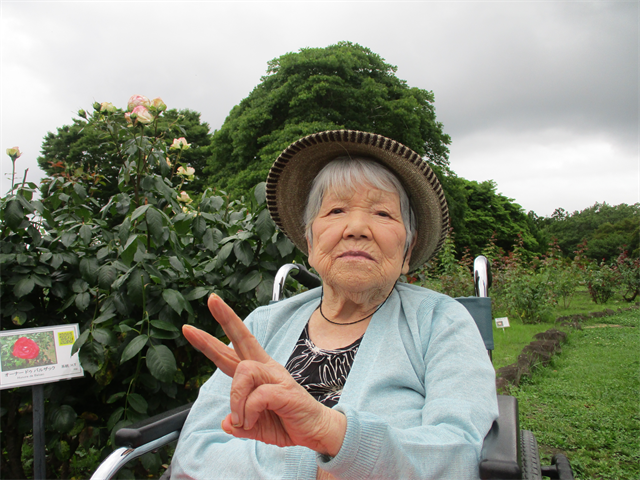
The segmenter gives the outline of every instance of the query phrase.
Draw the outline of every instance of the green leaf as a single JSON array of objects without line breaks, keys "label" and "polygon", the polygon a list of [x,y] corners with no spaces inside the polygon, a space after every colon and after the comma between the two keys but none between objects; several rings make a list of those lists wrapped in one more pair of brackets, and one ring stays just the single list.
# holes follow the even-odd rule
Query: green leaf
[{"label": "green leaf", "polygon": [[234,242],[233,249],[235,255],[238,260],[246,266],[250,265],[253,259],[254,253],[250,243],[246,240]]},{"label": "green leaf", "polygon": [[261,182],[255,186],[254,192],[254,196],[258,205],[262,205],[262,204],[266,203],[266,182]]},{"label": "green leaf", "polygon": [[266,305],[272,299],[273,285],[274,281],[273,278],[265,278],[258,286],[256,289],[256,297],[258,301],[261,305]]},{"label": "green leaf", "polygon": [[131,393],[127,398],[129,405],[136,411],[140,413],[147,413],[148,405],[145,399],[140,395],[135,393]]},{"label": "green leaf", "polygon": [[159,329],[151,328],[149,334],[151,338],[165,340],[172,340],[180,337],[180,333],[178,331],[172,332],[164,330]]},{"label": "green leaf", "polygon": [[99,267],[97,259],[94,257],[85,257],[81,259],[79,267],[80,272],[84,280],[85,280],[90,284],[95,284],[97,280]]},{"label": "green leaf", "polygon": [[120,364],[124,363],[137,355],[147,343],[148,339],[148,336],[143,334],[136,337],[126,346],[122,353],[120,360]]},{"label": "green leaf", "polygon": [[132,222],[136,220],[138,218],[145,214],[150,207],[151,205],[146,204],[148,205],[143,205],[137,208],[136,209],[131,216],[131,220]]},{"label": "green leaf", "polygon": [[16,311],[11,317],[12,323],[19,326],[24,324],[27,321],[28,317],[26,313],[22,311]]},{"label": "green leaf", "polygon": [[116,269],[111,265],[103,265],[98,272],[98,284],[101,289],[108,290],[116,279]]},{"label": "green leaf", "polygon": [[202,238],[202,237],[205,232],[207,224],[205,219],[202,216],[198,215],[194,220],[192,223],[192,230],[196,238]]},{"label": "green leaf", "polygon": [[203,297],[209,294],[210,293],[210,289],[203,287],[195,287],[195,288],[186,294],[184,296],[185,299],[189,301],[195,300]]},{"label": "green leaf", "polygon": [[66,231],[68,232],[65,232],[61,235],[60,240],[63,245],[68,248],[75,240],[77,236],[75,233]]},{"label": "green leaf", "polygon": [[120,420],[121,419],[124,412],[124,407],[120,407],[114,411],[109,418],[107,424],[107,429],[111,430]]},{"label": "green leaf", "polygon": [[275,225],[267,209],[263,209],[258,215],[255,222],[255,230],[258,235],[263,243],[267,242],[272,236],[275,230]]},{"label": "green leaf", "polygon": [[115,403],[118,400],[126,395],[126,392],[122,391],[124,392],[119,392],[110,396],[107,401],[106,403],[109,404]]},{"label": "green leaf", "polygon": [[248,274],[239,282],[238,289],[238,293],[244,293],[250,291],[258,286],[262,279],[262,275],[259,271],[255,270]]},{"label": "green leaf", "polygon": [[155,346],[150,346],[147,351],[146,358],[146,363],[149,370],[154,377],[163,382],[172,382],[177,369],[176,362],[173,354],[167,346],[163,345],[159,345]]},{"label": "green leaf", "polygon": [[98,328],[93,330],[93,334],[92,335],[94,340],[102,344],[113,346],[117,345],[116,344],[116,337],[114,333],[110,330],[105,328]]},{"label": "green leaf", "polygon": [[160,320],[151,320],[150,322],[152,326],[153,326],[159,329],[174,332],[179,332],[179,330],[176,326],[169,322]]},{"label": "green leaf", "polygon": [[54,410],[50,413],[50,417],[52,425],[54,429],[61,433],[66,433],[72,430],[75,424],[77,417],[75,410],[69,405],[61,405],[60,407]]},{"label": "green leaf", "polygon": [[33,274],[33,278],[36,284],[44,288],[50,288],[52,285],[51,278],[47,276],[47,277],[39,275]]},{"label": "green leaf", "polygon": [[75,303],[77,308],[81,311],[84,311],[89,306],[91,299],[90,295],[87,291],[82,293],[78,294],[75,299]]},{"label": "green leaf", "polygon": [[34,279],[30,276],[24,277],[17,282],[14,286],[13,291],[15,296],[19,298],[28,294],[32,291],[35,285]]},{"label": "green leaf", "polygon": [[151,234],[153,239],[157,246],[162,245],[163,231],[163,216],[157,209],[152,207],[147,210],[146,215],[146,220],[148,229]]},{"label": "green leaf", "polygon": [[88,338],[90,333],[91,333],[89,329],[88,329],[83,332],[79,336],[74,343],[72,347],[71,355],[74,355],[85,343]]},{"label": "green leaf", "polygon": [[276,242],[276,246],[282,257],[285,257],[292,253],[295,247],[295,246],[286,236],[282,235]]},{"label": "green leaf", "polygon": [[220,249],[216,258],[216,264],[215,268],[219,268],[222,267],[228,258],[233,249],[233,243],[227,243],[221,248]]},{"label": "green leaf", "polygon": [[86,190],[83,185],[79,184],[80,183],[75,183],[73,186],[75,193],[79,196],[81,200],[83,200],[87,197],[87,193]]},{"label": "green leaf", "polygon": [[114,317],[115,317],[115,312],[111,310],[109,311],[104,312],[92,321],[93,324],[99,324],[109,320]]},{"label": "green leaf", "polygon": [[127,217],[122,223],[118,229],[118,239],[119,237],[121,243],[125,243],[129,237],[130,235],[131,221],[129,217]]},{"label": "green leaf", "polygon": [[9,228],[14,231],[18,230],[23,219],[25,218],[23,208],[19,201],[15,200],[11,200],[5,205],[4,219]]},{"label": "green leaf", "polygon": [[88,225],[87,226],[86,224],[81,226],[79,230],[79,234],[81,238],[85,245],[89,245],[91,241],[92,232],[92,228]]},{"label": "green leaf", "polygon": [[124,247],[120,257],[125,264],[130,265],[138,248],[137,240],[138,236],[134,234],[130,236]]},{"label": "green leaf", "polygon": [[180,315],[185,308],[186,301],[180,292],[172,289],[166,289],[161,293],[164,299],[171,307],[174,311]]},{"label": "green leaf", "polygon": [[176,256],[169,256],[169,261],[172,267],[176,270],[181,273],[184,273],[185,271],[184,265],[182,263]]}]

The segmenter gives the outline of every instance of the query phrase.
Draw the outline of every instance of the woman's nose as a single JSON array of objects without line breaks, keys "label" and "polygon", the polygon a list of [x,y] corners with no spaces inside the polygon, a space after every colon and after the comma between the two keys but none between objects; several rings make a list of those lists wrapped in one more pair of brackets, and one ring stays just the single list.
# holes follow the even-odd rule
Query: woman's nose
[{"label": "woman's nose", "polygon": [[370,227],[365,214],[360,212],[350,212],[345,219],[346,223],[343,235],[344,238],[371,238],[371,234]]}]

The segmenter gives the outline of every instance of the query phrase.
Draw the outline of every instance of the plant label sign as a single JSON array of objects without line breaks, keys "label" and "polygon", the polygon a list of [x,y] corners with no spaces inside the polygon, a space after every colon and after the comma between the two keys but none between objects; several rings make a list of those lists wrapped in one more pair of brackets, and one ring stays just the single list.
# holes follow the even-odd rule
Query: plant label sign
[{"label": "plant label sign", "polygon": [[503,317],[499,318],[495,318],[496,327],[499,328],[503,328],[510,327],[509,321],[507,317]]},{"label": "plant label sign", "polygon": [[79,328],[78,324],[14,330],[0,332],[0,389],[12,388],[47,383],[84,376],[84,372],[82,368],[77,354],[71,355],[72,346],[79,335]]}]

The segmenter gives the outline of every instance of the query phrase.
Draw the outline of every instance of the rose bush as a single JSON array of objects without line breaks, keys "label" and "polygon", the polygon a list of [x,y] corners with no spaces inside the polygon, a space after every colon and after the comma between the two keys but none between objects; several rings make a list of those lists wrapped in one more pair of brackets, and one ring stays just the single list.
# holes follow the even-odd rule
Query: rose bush
[{"label": "rose bush", "polygon": [[[193,400],[200,385],[212,374],[212,365],[188,345],[179,331],[187,323],[225,337],[204,303],[209,293],[217,292],[241,317],[270,300],[275,272],[281,264],[304,259],[290,241],[276,229],[267,211],[264,182],[242,200],[230,200],[224,192],[208,189],[192,199],[187,192],[191,176],[175,174],[180,167],[188,174],[193,167],[182,160],[185,149],[171,150],[166,140],[184,132],[176,122],[162,122],[163,113],[159,111],[150,124],[128,123],[121,108],[111,112],[96,102],[93,114],[81,118],[95,126],[121,155],[118,192],[106,201],[97,201],[101,186],[99,174],[87,170],[61,168],[40,186],[26,182],[0,200],[0,267],[4,273],[0,279],[0,312],[3,330],[70,323],[80,323],[80,335],[74,345],[86,374],[84,379],[56,383],[55,387],[45,387],[47,416],[46,433],[48,478],[90,477],[88,470],[71,470],[91,458],[96,459],[112,450],[112,435],[118,428]],[[7,464],[7,478],[25,478],[20,454],[29,432],[23,428],[28,410],[18,408],[31,402],[28,389],[2,390],[3,473]],[[122,476],[141,478],[158,472],[167,460],[166,451],[147,455]]]},{"label": "rose bush", "polygon": [[12,355],[18,358],[25,359],[33,359],[37,357],[40,353],[40,349],[36,342],[26,337],[20,337],[14,344]]}]

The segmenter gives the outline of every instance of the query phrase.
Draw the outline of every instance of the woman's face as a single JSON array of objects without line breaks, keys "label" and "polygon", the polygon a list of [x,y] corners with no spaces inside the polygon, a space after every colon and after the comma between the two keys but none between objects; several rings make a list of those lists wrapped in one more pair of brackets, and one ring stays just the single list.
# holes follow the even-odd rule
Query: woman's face
[{"label": "woman's face", "polygon": [[335,288],[345,289],[353,293],[374,289],[388,290],[398,278],[401,273],[407,273],[410,251],[403,265],[406,233],[401,214],[399,194],[382,191],[367,184],[353,192],[340,195],[333,192],[325,193],[319,213],[312,224],[313,243],[309,247],[309,263],[318,271],[324,282]]}]

